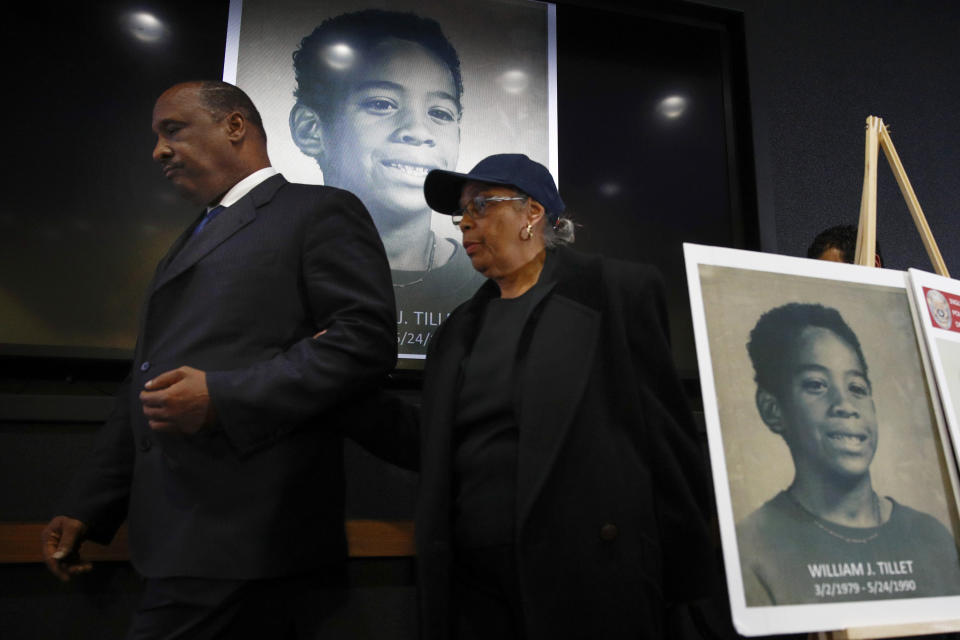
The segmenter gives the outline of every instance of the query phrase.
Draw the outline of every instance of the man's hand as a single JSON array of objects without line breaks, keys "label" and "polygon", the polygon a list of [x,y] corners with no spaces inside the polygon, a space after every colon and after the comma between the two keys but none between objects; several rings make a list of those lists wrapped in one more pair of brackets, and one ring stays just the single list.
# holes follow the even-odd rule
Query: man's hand
[{"label": "man's hand", "polygon": [[150,429],[193,435],[204,426],[212,425],[215,420],[214,410],[209,397],[205,372],[185,366],[163,373],[145,383],[145,390],[139,393],[144,415],[148,418]]},{"label": "man's hand", "polygon": [[57,516],[51,520],[41,533],[42,552],[44,560],[49,570],[61,580],[65,582],[69,581],[73,576],[88,572],[92,569],[92,564],[83,560],[79,555],[79,551],[88,527],[81,521],[65,516]]}]

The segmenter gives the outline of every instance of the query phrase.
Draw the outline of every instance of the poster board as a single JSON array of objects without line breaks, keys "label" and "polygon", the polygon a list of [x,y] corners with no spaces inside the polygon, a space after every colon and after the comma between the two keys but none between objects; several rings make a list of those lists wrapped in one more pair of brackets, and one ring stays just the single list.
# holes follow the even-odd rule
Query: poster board
[{"label": "poster board", "polygon": [[[524,0],[322,0],[232,0],[223,79],[244,89],[261,111],[268,136],[268,149],[273,165],[290,181],[343,187],[357,194],[371,212],[390,259],[396,298],[400,367],[423,359],[435,329],[456,305],[470,297],[484,281],[472,268],[459,243],[459,233],[448,217],[429,211],[422,194],[423,179],[430,169],[466,171],[492,153],[520,152],[549,167],[557,179],[555,13],[552,5]],[[422,37],[422,24],[407,24],[398,14],[410,14],[438,25],[443,35],[428,50],[405,39]],[[319,59],[327,79],[297,97],[295,91],[306,88],[307,66],[300,61],[295,73],[294,52],[306,50],[301,60]],[[355,34],[367,28],[391,30],[394,24],[398,34],[393,42],[360,40]],[[370,26],[383,17],[364,15],[362,30],[341,17],[372,9],[389,12],[383,27]],[[314,50],[305,46],[307,35],[334,17],[321,42]],[[452,57],[458,59],[461,82],[457,82]],[[315,102],[330,100],[329,114]],[[317,113],[316,118],[298,107],[301,103]]]},{"label": "poster board", "polygon": [[[685,244],[685,256],[709,443],[732,615],[737,630],[746,636],[807,632],[954,619],[960,607],[956,465],[925,376],[903,272]],[[810,334],[791,329],[795,309],[819,316],[813,307],[836,311],[854,338],[840,337],[841,329],[818,328]],[[820,400],[839,388],[849,395],[844,421],[825,414],[838,411]],[[754,337],[763,378],[776,393],[760,394],[748,345]],[[851,511],[858,519],[837,525],[835,506],[866,504],[867,508]],[[809,499],[811,485],[831,492],[833,511]],[[764,330],[753,333],[761,316],[789,305],[791,311],[771,313]],[[868,502],[850,501],[854,490]],[[863,357],[849,344],[857,340]]]},{"label": "poster board", "polygon": [[960,457],[960,281],[912,268],[908,271],[914,302],[917,308],[917,323],[921,334],[926,343],[931,368],[940,396],[944,417],[952,443],[955,457]]}]

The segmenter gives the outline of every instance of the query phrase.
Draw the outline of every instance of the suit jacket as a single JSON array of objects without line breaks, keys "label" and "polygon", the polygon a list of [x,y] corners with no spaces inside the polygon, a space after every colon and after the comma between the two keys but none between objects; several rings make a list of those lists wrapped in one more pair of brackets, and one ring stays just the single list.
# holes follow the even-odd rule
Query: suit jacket
[{"label": "suit jacket", "polygon": [[[361,202],[350,193],[333,188],[291,184],[279,175],[270,177],[208,224],[196,238],[191,225],[160,263],[146,295],[131,374],[118,393],[115,410],[100,433],[94,451],[73,486],[63,512],[86,523],[93,540],[107,542],[127,517],[133,565],[147,577],[187,576],[248,579],[288,575],[344,560],[342,441],[327,417],[333,409],[373,385],[394,366],[396,357],[395,311],[388,264],[377,231]],[[138,396],[146,380],[183,364],[204,370],[218,424],[193,436],[152,432],[142,412]]]},{"label": "suit jacket", "polygon": [[[666,603],[696,598],[708,591],[715,559],[705,523],[710,505],[706,473],[694,423],[673,364],[668,341],[664,294],[658,273],[650,267],[589,257],[561,247],[547,255],[555,264],[553,281],[536,291],[535,307],[523,331],[517,361],[516,413],[519,431],[515,550],[528,638],[660,638]],[[430,349],[424,383],[419,460],[421,477],[416,526],[423,637],[450,638],[451,589],[454,421],[462,361],[467,357],[482,318],[485,300],[500,294],[494,282],[488,281],[472,299],[457,309],[440,327]]]}]

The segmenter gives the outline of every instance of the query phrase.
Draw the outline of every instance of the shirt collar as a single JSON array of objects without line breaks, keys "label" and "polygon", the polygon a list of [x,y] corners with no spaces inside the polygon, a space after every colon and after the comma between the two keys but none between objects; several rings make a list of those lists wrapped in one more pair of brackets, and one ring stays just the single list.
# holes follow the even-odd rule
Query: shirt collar
[{"label": "shirt collar", "polygon": [[[237,183],[227,192],[216,206],[229,207],[238,201],[254,188],[269,178],[278,173],[276,169],[271,166],[268,166],[252,173]],[[215,207],[207,207],[208,211]]]}]

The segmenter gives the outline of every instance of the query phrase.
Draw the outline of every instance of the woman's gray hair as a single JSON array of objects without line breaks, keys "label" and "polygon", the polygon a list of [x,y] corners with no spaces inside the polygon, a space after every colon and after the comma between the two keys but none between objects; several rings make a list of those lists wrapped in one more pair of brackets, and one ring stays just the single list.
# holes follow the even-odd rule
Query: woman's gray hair
[{"label": "woman's gray hair", "polygon": [[565,217],[560,217],[557,222],[551,225],[550,221],[546,218],[543,230],[543,238],[546,247],[551,248],[563,245],[573,244],[575,238],[574,223],[572,219]]},{"label": "woman's gray hair", "polygon": [[[559,217],[556,223],[551,223],[548,217],[544,214],[543,237],[545,247],[552,248],[563,245],[573,244],[575,238],[574,223],[571,218],[563,217]],[[515,187],[510,187],[517,195],[529,199],[533,199],[530,195]],[[514,203],[514,208],[518,210],[523,206],[519,203]]]}]

